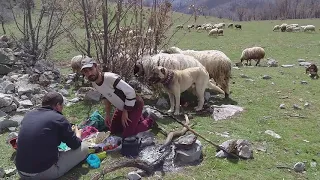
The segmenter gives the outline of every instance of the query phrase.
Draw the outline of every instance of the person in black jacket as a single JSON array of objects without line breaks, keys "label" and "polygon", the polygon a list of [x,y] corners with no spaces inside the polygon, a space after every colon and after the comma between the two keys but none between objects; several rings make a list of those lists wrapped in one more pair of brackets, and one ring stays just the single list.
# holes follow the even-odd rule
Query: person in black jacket
[{"label": "person in black jacket", "polygon": [[[67,172],[86,158],[88,154],[88,146],[80,140],[81,132],[77,127],[71,125],[62,114],[63,106],[63,98],[58,92],[48,92],[43,98],[42,103],[42,107],[27,113],[22,120],[17,142],[17,151],[15,163],[19,174],[22,179],[55,179],[61,177]],[[72,149],[65,152],[59,152],[58,147],[62,141],[63,142]]]}]

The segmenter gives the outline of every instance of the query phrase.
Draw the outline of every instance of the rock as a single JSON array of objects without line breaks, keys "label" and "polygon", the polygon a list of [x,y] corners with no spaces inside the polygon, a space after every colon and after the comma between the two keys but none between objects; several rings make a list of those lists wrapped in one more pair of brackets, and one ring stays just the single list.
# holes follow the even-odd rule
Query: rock
[{"label": "rock", "polygon": [[303,162],[299,162],[295,164],[293,169],[294,169],[295,172],[303,172],[305,169],[305,164]]},{"label": "rock", "polygon": [[310,163],[310,167],[312,168],[316,168],[317,164],[317,163],[313,158],[312,161]]},{"label": "rock", "polygon": [[288,68],[293,67],[295,65],[293,64],[291,65],[281,65],[281,67]]},{"label": "rock", "polygon": [[60,89],[59,92],[60,93],[64,96],[68,96],[67,97],[71,95],[69,94],[68,90],[64,89]]},{"label": "rock", "polygon": [[240,68],[238,67],[232,67],[233,69],[240,70]]},{"label": "rock", "polygon": [[296,61],[301,62],[305,62],[307,60],[303,59],[299,59]]},{"label": "rock", "polygon": [[129,172],[127,176],[128,180],[140,180],[142,177],[136,172]]},{"label": "rock", "polygon": [[1,37],[0,35],[0,41],[7,42],[11,39],[6,35],[2,35]]},{"label": "rock", "polygon": [[1,111],[0,112],[0,117],[8,116],[7,115],[5,112]]},{"label": "rock", "polygon": [[33,105],[33,103],[29,100],[24,100],[19,102],[22,107],[27,108],[34,106]]},{"label": "rock", "polygon": [[308,82],[306,81],[301,81],[301,84],[308,84]]},{"label": "rock", "polygon": [[239,139],[241,140],[237,140],[236,144],[237,154],[241,157],[245,159],[252,159],[253,157],[253,151],[251,143],[247,140]]},{"label": "rock", "polygon": [[0,64],[0,75],[7,75],[9,73],[13,71],[13,70],[14,69],[9,66],[4,64]]},{"label": "rock", "polygon": [[75,98],[74,98],[70,100],[69,101],[73,103],[76,103],[80,101],[81,100],[77,97]]},{"label": "rock", "polygon": [[270,83],[273,85],[275,85],[275,83],[273,82]]},{"label": "rock", "polygon": [[35,67],[33,67],[36,72],[40,74],[45,72],[46,71],[52,71],[54,69],[54,65],[53,62],[52,62],[45,60],[42,59],[42,60],[37,61],[34,66]]},{"label": "rock", "polygon": [[294,103],[293,108],[297,110],[301,110],[302,109],[299,105],[295,104]]},{"label": "rock", "polygon": [[98,91],[94,90],[95,91],[88,91],[85,95],[84,100],[88,100],[98,102],[101,100],[101,95]]},{"label": "rock", "polygon": [[310,106],[310,105],[307,101],[304,105],[305,108]]},{"label": "rock", "polygon": [[190,134],[188,135],[180,136],[179,138],[174,141],[174,145],[178,148],[176,149],[183,149],[187,150],[192,148],[192,146],[195,142],[197,140],[197,136],[194,135],[194,134]]},{"label": "rock", "polygon": [[[152,113],[159,119],[163,119],[164,118],[162,114],[154,109],[150,106],[148,105],[146,105],[143,107],[143,111],[142,112],[146,111],[147,112],[150,114],[151,113]],[[189,119],[191,119],[190,117]]]},{"label": "rock", "polygon": [[0,168],[0,178],[4,178],[6,173],[5,172],[3,168]]},{"label": "rock", "polygon": [[13,65],[15,63],[16,59],[14,55],[12,50],[9,48],[0,48],[0,64],[9,65]]},{"label": "rock", "polygon": [[19,123],[17,121],[11,120],[5,117],[0,117],[0,132],[10,127],[15,127],[19,126]]},{"label": "rock", "polygon": [[16,122],[20,125],[22,120],[24,117],[24,116],[19,115],[15,115],[10,118],[11,121],[15,121]]},{"label": "rock", "polygon": [[4,93],[13,93],[15,90],[15,86],[12,82],[8,81],[5,81],[1,83],[0,86],[4,91]]},{"label": "rock", "polygon": [[268,75],[263,75],[262,79],[271,79],[272,77]]},{"label": "rock", "polygon": [[192,145],[191,149],[187,150],[176,150],[176,158],[175,160],[180,162],[183,163],[191,163],[200,160],[202,152],[202,145],[200,141],[199,140],[195,140],[197,141]]},{"label": "rock", "polygon": [[10,168],[12,169],[5,170],[6,177],[9,177],[15,174],[16,174],[17,169],[15,168]]},{"label": "rock", "polygon": [[213,105],[213,111],[212,116],[215,121],[222,120],[226,119],[235,115],[243,111],[244,109],[241,107],[233,105],[220,105],[222,106]]},{"label": "rock", "polygon": [[285,109],[285,104],[280,104],[279,108],[281,109]]},{"label": "rock", "polygon": [[248,76],[244,74],[240,74],[240,77],[243,78],[250,78]]},{"label": "rock", "polygon": [[252,79],[246,79],[246,81],[253,82],[255,81]]},{"label": "rock", "polygon": [[6,107],[11,105],[13,101],[13,97],[12,95],[0,93],[0,108]]},{"label": "rock", "polygon": [[21,95],[20,99],[23,100],[29,99],[28,98],[28,96],[24,95]]},{"label": "rock", "polygon": [[9,47],[7,43],[3,41],[0,41],[0,48],[8,48]]},{"label": "rock", "polygon": [[312,64],[309,62],[300,62],[299,65],[300,66],[308,67],[308,66]]},{"label": "rock", "polygon": [[160,107],[167,108],[169,107],[169,103],[168,102],[165,98],[161,97],[162,98],[159,98],[156,104],[156,106]]},{"label": "rock", "polygon": [[270,135],[275,138],[279,139],[282,137],[273,131],[271,130],[266,130],[265,133],[266,134]]},{"label": "rock", "polygon": [[269,59],[267,62],[268,67],[278,67],[278,62],[274,59]]},{"label": "rock", "polygon": [[11,113],[11,112],[16,110],[17,109],[17,105],[14,103],[11,104],[11,105],[1,108],[0,110],[6,113]]}]

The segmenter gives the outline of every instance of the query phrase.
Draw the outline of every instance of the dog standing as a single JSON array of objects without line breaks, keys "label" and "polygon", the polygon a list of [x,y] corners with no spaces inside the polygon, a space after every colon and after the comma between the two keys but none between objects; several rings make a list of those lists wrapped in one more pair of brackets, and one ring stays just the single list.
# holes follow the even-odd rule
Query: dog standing
[{"label": "dog standing", "polygon": [[198,67],[193,67],[182,70],[171,70],[161,66],[157,66],[152,70],[152,74],[148,80],[152,83],[162,83],[169,96],[170,102],[170,109],[167,111],[171,113],[174,111],[174,115],[179,115],[180,97],[181,93],[185,91],[194,85],[196,91],[196,95],[198,99],[198,106],[194,110],[198,111],[202,110],[204,103],[204,93],[207,88],[212,89],[222,94],[226,93],[213,83],[209,81],[209,74],[204,68]]},{"label": "dog standing", "polygon": [[306,74],[309,72],[311,78],[316,79],[320,78],[319,77],[318,73],[317,75],[318,70],[317,66],[314,64],[310,64],[306,69]]}]

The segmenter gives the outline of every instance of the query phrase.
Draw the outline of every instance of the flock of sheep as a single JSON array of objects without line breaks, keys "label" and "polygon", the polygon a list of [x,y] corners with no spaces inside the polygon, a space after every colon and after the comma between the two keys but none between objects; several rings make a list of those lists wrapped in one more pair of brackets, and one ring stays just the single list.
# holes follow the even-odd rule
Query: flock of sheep
[{"label": "flock of sheep", "polygon": [[273,31],[290,32],[301,32],[301,31],[305,32],[309,31],[314,32],[316,31],[316,29],[314,25],[311,25],[299,26],[299,24],[286,24],[284,23],[280,25],[275,25],[273,29]]},{"label": "flock of sheep", "polygon": [[[196,29],[198,33],[199,32],[202,31],[206,31],[208,34],[208,36],[215,36],[215,37],[219,36],[223,36],[224,29],[226,26],[226,24],[224,23],[220,23],[214,24],[210,23],[206,23],[201,25],[197,25],[191,24],[193,25],[188,25],[187,28],[190,32],[192,28],[193,29]],[[228,28],[232,28],[235,27],[237,29],[242,29],[242,25],[238,24],[229,23],[227,26]],[[179,25],[175,28],[179,29],[183,29],[183,25]]]}]

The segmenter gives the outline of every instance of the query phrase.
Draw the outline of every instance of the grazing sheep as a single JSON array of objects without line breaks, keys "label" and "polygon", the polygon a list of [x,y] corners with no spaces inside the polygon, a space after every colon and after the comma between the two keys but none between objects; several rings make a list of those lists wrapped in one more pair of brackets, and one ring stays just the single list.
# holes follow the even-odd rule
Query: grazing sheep
[{"label": "grazing sheep", "polygon": [[[80,78],[80,75],[82,75],[80,71],[81,71],[81,62],[83,59],[89,57],[87,56],[82,55],[78,55],[76,56],[75,56],[72,58],[70,64],[71,62],[71,67],[73,72],[76,73],[74,80],[76,85],[77,86],[78,86],[78,82]],[[84,84],[84,78],[82,78],[82,84]]]},{"label": "grazing sheep", "polygon": [[233,23],[229,23],[228,26],[228,28],[233,28]]},{"label": "grazing sheep", "polygon": [[179,25],[175,28],[179,29],[183,29],[183,25]]},{"label": "grazing sheep", "polygon": [[218,29],[218,35],[219,35],[223,36],[223,29]]},{"label": "grazing sheep", "polygon": [[192,56],[195,58],[205,67],[209,74],[210,78],[213,78],[214,80],[221,88],[225,93],[225,98],[228,98],[230,93],[229,90],[229,82],[231,75],[231,69],[232,63],[230,59],[222,52],[217,50],[204,50],[200,51],[190,50],[182,50],[177,47],[172,47],[164,51],[166,53],[180,53],[186,55]]},{"label": "grazing sheep", "polygon": [[279,25],[275,25],[273,29],[273,31],[277,31],[280,30],[280,26]]},{"label": "grazing sheep", "polygon": [[247,65],[249,60],[250,62],[249,66],[250,65],[251,67],[251,61],[253,58],[256,62],[256,66],[261,62],[259,61],[265,57],[265,50],[261,47],[250,47],[252,48],[248,48],[244,49],[240,58],[240,59],[242,63],[245,59],[247,61]]},{"label": "grazing sheep", "polygon": [[239,24],[237,24],[235,25],[236,29],[241,29],[242,31],[242,26]]},{"label": "grazing sheep", "polygon": [[284,23],[280,25],[281,32],[285,32],[286,30],[287,24]]},{"label": "grazing sheep", "polygon": [[303,29],[304,32],[309,31],[314,31],[315,33],[315,26],[313,25],[306,25]]},{"label": "grazing sheep", "polygon": [[286,28],[286,32],[293,32],[294,27],[292,26],[287,26]]},{"label": "grazing sheep", "polygon": [[211,30],[210,31],[208,35],[209,36],[213,36],[213,35],[217,36],[218,34],[218,30],[219,29],[215,28]]}]

